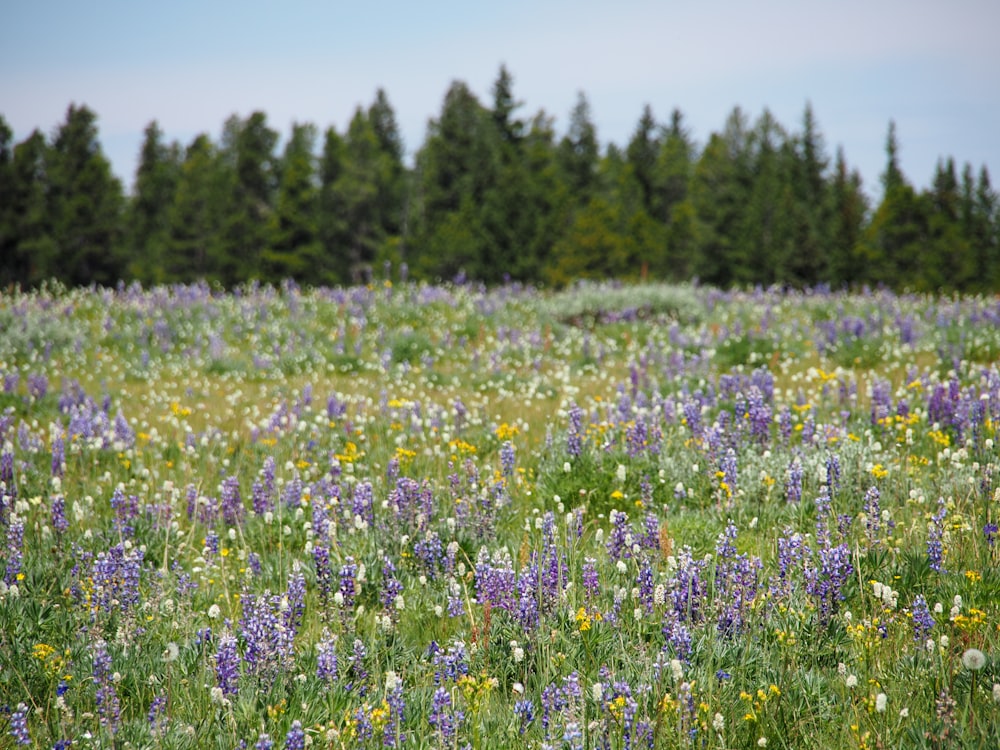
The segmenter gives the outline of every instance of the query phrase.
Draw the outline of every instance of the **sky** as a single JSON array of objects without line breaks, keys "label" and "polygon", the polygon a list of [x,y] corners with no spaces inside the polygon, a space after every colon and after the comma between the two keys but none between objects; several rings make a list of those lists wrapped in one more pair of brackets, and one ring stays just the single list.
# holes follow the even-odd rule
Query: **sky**
[{"label": "sky", "polygon": [[754,120],[766,107],[789,131],[799,131],[806,103],[811,103],[830,160],[841,146],[850,167],[860,170],[868,194],[879,197],[889,120],[895,120],[903,173],[918,189],[929,185],[939,159],[988,167],[995,187],[1000,185],[1000,7],[998,0],[658,0],[507,0],[503,3],[443,0],[325,0],[171,0],[159,3],[134,0],[5,0],[0,6],[0,112],[20,141],[36,128],[50,136],[63,121],[69,104],[86,105],[97,114],[101,146],[127,189],[131,188],[144,128],[155,119],[168,139],[187,144],[202,131],[218,139],[226,117],[264,111],[272,128],[287,136],[294,121],[344,130],[357,106],[369,107],[379,86],[386,90],[409,155],[418,150],[451,82],[463,80],[488,107],[501,63],[511,72],[524,120],[544,109],[562,136],[579,91],[587,95],[600,141],[625,146],[647,104],[662,124],[679,108],[698,146],[720,129],[736,105]]}]

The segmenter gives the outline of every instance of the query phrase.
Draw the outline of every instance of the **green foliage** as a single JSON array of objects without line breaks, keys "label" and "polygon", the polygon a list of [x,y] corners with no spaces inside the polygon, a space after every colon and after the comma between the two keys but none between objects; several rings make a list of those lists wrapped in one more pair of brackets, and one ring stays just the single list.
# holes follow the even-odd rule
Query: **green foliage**
[{"label": "green foliage", "polygon": [[831,165],[815,113],[807,103],[798,130],[786,128],[766,109],[753,120],[737,107],[701,145],[695,142],[676,108],[664,124],[645,106],[626,145],[609,144],[602,152],[587,96],[580,91],[561,135],[547,112],[524,113],[510,69],[501,64],[486,104],[462,81],[452,82],[424,140],[407,155],[387,93],[379,88],[369,107],[358,107],[343,133],[330,126],[321,137],[312,124],[294,124],[282,150],[264,112],[229,117],[217,142],[200,135],[184,149],[167,141],[155,120],[147,127],[131,194],[126,197],[100,149],[94,112],[74,104],[50,141],[38,130],[16,145],[10,128],[0,119],[0,285],[31,287],[53,276],[71,284],[164,283],[202,279],[230,288],[251,280],[277,284],[287,277],[308,286],[343,285],[406,273],[410,278],[565,284],[582,277],[686,281],[694,278],[723,287],[786,285],[797,288],[879,286],[920,291],[993,291],[1000,287],[1000,204],[987,172],[943,158],[928,188],[912,187],[901,167],[896,126],[890,122],[880,197],[872,203],[839,148]]}]

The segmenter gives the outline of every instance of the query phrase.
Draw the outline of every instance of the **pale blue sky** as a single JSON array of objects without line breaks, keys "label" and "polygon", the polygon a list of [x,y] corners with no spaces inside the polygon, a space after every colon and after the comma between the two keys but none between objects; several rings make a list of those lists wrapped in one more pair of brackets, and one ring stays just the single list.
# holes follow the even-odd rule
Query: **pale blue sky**
[{"label": "pale blue sky", "polygon": [[446,1],[326,2],[303,0],[221,2],[181,0],[153,4],[138,0],[5,0],[0,6],[0,112],[22,140],[35,126],[50,134],[63,119],[69,102],[89,105],[98,115],[102,146],[127,186],[131,185],[144,126],[156,118],[168,137],[186,144],[200,131],[217,138],[228,115],[264,110],[272,127],[286,135],[293,120],[344,130],[356,105],[369,105],[379,85],[388,91],[409,153],[418,149],[452,79],[465,80],[486,105],[501,62],[511,71],[524,118],[544,108],[562,135],[578,91],[587,93],[600,139],[625,145],[646,103],[662,123],[677,106],[701,146],[736,104],[754,118],[767,106],[784,126],[797,130],[806,101],[811,101],[831,158],[840,144],[851,166],[860,169],[869,192],[878,195],[888,120],[896,119],[903,171],[919,188],[929,184],[936,161],[944,155],[990,168],[995,186],[1000,186],[1000,3],[996,0],[756,0],[649,1],[508,0],[502,4]]}]

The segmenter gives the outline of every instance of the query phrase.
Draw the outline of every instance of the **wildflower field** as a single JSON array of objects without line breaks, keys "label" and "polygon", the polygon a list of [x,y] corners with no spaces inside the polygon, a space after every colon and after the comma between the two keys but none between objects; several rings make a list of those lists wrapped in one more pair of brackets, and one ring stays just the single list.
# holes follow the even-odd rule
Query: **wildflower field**
[{"label": "wildflower field", "polygon": [[518,286],[424,285],[385,282],[348,289],[246,286],[227,294],[204,286],[70,290],[54,287],[0,296],[0,747],[85,748],[847,748],[1000,747],[1000,455],[1000,299],[770,291],[728,292],[697,286],[587,284],[556,293]]}]

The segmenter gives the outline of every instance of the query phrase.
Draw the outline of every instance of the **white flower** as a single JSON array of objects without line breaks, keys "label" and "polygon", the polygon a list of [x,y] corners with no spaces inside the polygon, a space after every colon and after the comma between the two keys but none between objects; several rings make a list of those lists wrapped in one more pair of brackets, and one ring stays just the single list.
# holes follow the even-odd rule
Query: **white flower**
[{"label": "white flower", "polygon": [[400,611],[405,609],[405,602],[404,598],[402,594],[398,594],[394,600],[394,605],[395,609]]},{"label": "white flower", "polygon": [[616,471],[616,478],[618,482],[623,483],[626,481],[627,471],[626,466],[622,464],[618,464]]},{"label": "white flower", "polygon": [[[603,688],[602,683],[598,682],[592,684],[591,688],[592,696],[594,701],[599,703],[602,699]],[[996,694],[996,687],[994,691]]]},{"label": "white flower", "polygon": [[515,682],[512,687],[513,692],[519,695],[523,695],[525,690],[523,684],[519,682]]},{"label": "white flower", "polygon": [[207,616],[211,619],[216,619],[220,616],[221,612],[220,607],[216,604],[212,604],[209,608],[207,612]]},{"label": "white flower", "polygon": [[984,653],[978,649],[970,648],[965,651],[962,656],[962,662],[964,667],[971,671],[980,671],[985,665],[986,661],[986,657]]},{"label": "white flower", "polygon": [[946,649],[949,645],[949,637],[946,635],[942,635],[939,640],[941,648]]},{"label": "white flower", "polygon": [[670,666],[672,673],[673,678],[675,682],[679,682],[683,677],[683,667],[681,662],[677,659],[672,659],[670,662]]},{"label": "white flower", "polygon": [[179,648],[177,644],[173,642],[168,642],[168,643],[162,657],[165,662],[174,662],[179,656]]},{"label": "white flower", "polygon": [[757,745],[762,748],[766,747],[768,742],[766,737],[760,737],[758,740]]},{"label": "white flower", "polygon": [[385,685],[386,691],[393,691],[398,686],[402,684],[402,682],[395,671],[390,670],[386,672],[385,679]]},{"label": "white flower", "polygon": [[909,712],[908,707],[905,707],[900,710],[899,714],[900,718],[906,718],[909,716]]},{"label": "white flower", "polygon": [[616,569],[617,567],[618,572],[623,574],[627,572],[627,564],[622,560],[618,560],[616,564]]},{"label": "white flower", "polygon": [[568,462],[564,462],[563,467],[564,474],[565,473],[570,473],[571,469],[571,464]]},{"label": "white flower", "polygon": [[1000,683],[995,683],[992,689],[992,693],[993,699],[995,703],[1000,703]]},{"label": "white flower", "polygon": [[523,661],[525,656],[524,649],[518,646],[513,649],[512,654],[515,663],[519,663]]},{"label": "white flower", "polygon": [[720,713],[715,713],[713,720],[712,725],[715,730],[720,733],[724,730],[725,722],[723,715]]},{"label": "white flower", "polygon": [[857,679],[856,675],[852,674],[847,676],[846,681],[846,686],[849,688],[853,688],[857,686],[858,679]]},{"label": "white flower", "polygon": [[887,701],[887,697],[885,693],[879,693],[876,697],[876,711],[883,714],[886,710]]}]

